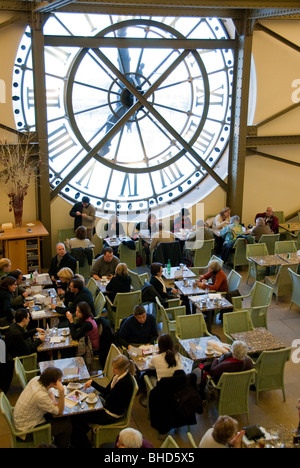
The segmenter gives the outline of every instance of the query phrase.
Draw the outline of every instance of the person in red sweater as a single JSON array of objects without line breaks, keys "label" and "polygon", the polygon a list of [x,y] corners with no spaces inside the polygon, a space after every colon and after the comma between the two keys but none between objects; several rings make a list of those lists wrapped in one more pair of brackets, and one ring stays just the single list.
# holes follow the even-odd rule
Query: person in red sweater
[{"label": "person in red sweater", "polygon": [[266,225],[269,225],[271,229],[274,234],[277,234],[279,230],[279,222],[278,217],[274,216],[274,211],[272,207],[267,207],[266,212],[256,214],[255,219],[255,223],[258,218],[263,218]]},{"label": "person in red sweater", "polygon": [[228,292],[228,284],[226,275],[222,269],[222,265],[218,260],[209,262],[208,267],[208,273],[200,277],[197,283],[198,287],[202,289],[208,289],[212,291],[223,292]]}]

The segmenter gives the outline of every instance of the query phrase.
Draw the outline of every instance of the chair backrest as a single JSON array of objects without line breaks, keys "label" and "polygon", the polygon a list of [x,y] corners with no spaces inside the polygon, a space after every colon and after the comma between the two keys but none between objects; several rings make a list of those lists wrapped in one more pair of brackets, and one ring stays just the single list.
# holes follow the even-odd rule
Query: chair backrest
[{"label": "chair backrest", "polygon": [[120,261],[121,263],[125,263],[130,270],[136,270],[136,249],[131,249],[126,245],[122,243],[121,243],[118,249]]},{"label": "chair backrest", "polygon": [[223,373],[218,383],[218,387],[220,390],[218,410],[219,415],[236,415],[246,413],[248,414],[249,389],[251,384],[254,384],[255,380],[255,368],[247,371],[232,373]]},{"label": "chair backrest", "polygon": [[293,271],[290,268],[288,269],[292,283],[292,296],[291,301],[299,306],[300,306],[300,275]]},{"label": "chair backrest", "polygon": [[279,223],[284,223],[285,221],[284,211],[274,211],[274,217],[275,215],[278,219]]},{"label": "chair backrest", "polygon": [[247,265],[248,261],[246,255],[246,246],[247,244],[243,238],[238,238],[235,243],[234,245],[233,262],[233,267]]},{"label": "chair backrest", "polygon": [[187,436],[191,445],[192,448],[198,448],[198,447],[194,439],[193,435],[189,432],[187,432]]},{"label": "chair backrest", "polygon": [[88,282],[87,285],[87,287],[91,293],[94,299],[95,299],[96,296],[99,289],[98,285],[96,281],[93,277],[90,277]]},{"label": "chair backrest", "polygon": [[156,295],[156,301],[158,309],[157,315],[159,319],[160,316],[163,324],[162,329],[162,333],[170,334],[171,330],[170,329],[170,320],[165,309],[161,303],[158,297]]},{"label": "chair backrest", "polygon": [[267,247],[269,255],[274,255],[275,243],[276,242],[278,242],[280,238],[280,234],[264,234],[260,237],[259,242],[260,243],[265,243]]},{"label": "chair backrest", "polygon": [[15,365],[15,372],[23,389],[25,388],[28,382],[25,370],[22,363],[18,357],[16,357],[14,361],[15,362],[14,367]]},{"label": "chair backrest", "polygon": [[254,326],[253,326],[249,311],[247,310],[242,310],[240,311],[231,312],[223,315],[223,330],[225,335],[229,337],[232,333],[236,333],[254,330]]},{"label": "chair backrest", "polygon": [[297,272],[298,268],[298,264],[289,264],[285,265],[280,265],[278,272],[275,279],[275,284],[285,288],[289,286],[289,290],[291,290],[292,283],[291,282],[291,278],[289,273],[289,269],[294,272]]},{"label": "chair backrest", "polygon": [[211,240],[207,240],[201,241],[201,247],[197,248],[197,243],[196,241],[196,245],[194,257],[194,266],[199,267],[203,267],[207,266],[211,258],[212,251],[214,247],[215,243],[214,239],[209,239]]},{"label": "chair backrest", "polygon": [[119,324],[120,319],[128,317],[132,314],[135,306],[141,303],[142,297],[140,289],[139,291],[135,291],[127,293],[117,293],[114,300],[114,306],[116,307],[115,316],[115,326]]},{"label": "chair backrest", "polygon": [[176,442],[172,436],[170,435],[168,435],[165,440],[161,446],[161,448],[179,448],[178,444]]},{"label": "chair backrest", "polygon": [[117,347],[113,344],[111,344],[105,363],[104,370],[104,374],[108,380],[109,381],[113,378],[112,365],[114,358],[121,354],[121,353]]},{"label": "chair backrest", "polygon": [[75,234],[74,233],[74,229],[72,228],[68,228],[66,229],[59,229],[58,232],[58,242],[63,242],[67,239],[74,238]]},{"label": "chair backrest", "polygon": [[142,284],[139,276],[136,272],[129,270],[129,275],[131,279],[131,286],[132,286],[134,291],[136,291],[141,290],[142,286]]},{"label": "chair backrest", "polygon": [[268,251],[267,247],[265,243],[259,243],[255,244],[250,244],[246,245],[246,255],[247,259],[252,256],[262,256],[270,254],[268,252]]},{"label": "chair backrest", "polygon": [[273,293],[273,289],[265,284],[264,284],[260,282],[256,281],[251,291],[251,307],[257,307],[261,306],[262,307],[269,306],[271,303]]},{"label": "chair backrest", "polygon": [[159,262],[164,265],[168,263],[169,259],[172,267],[177,266],[182,262],[182,253],[179,241],[175,241],[173,242],[163,242],[159,243],[154,253],[154,258],[155,262]]},{"label": "chair backrest", "polygon": [[228,292],[232,292],[233,291],[238,290],[240,284],[241,278],[242,278],[240,274],[238,274],[235,270],[231,270],[227,278],[228,286]]},{"label": "chair backrest", "polygon": [[206,324],[204,319],[203,314],[197,314],[185,315],[180,315],[176,317],[176,334],[179,339],[197,338],[205,336],[209,336]]},{"label": "chair backrest", "polygon": [[106,300],[102,292],[100,291],[99,291],[94,301],[95,314],[95,318],[96,317],[100,316],[103,310]]},{"label": "chair backrest", "polygon": [[126,413],[124,417],[125,420],[124,423],[127,426],[129,426],[131,415],[132,410],[135,397],[139,389],[137,382],[134,376],[131,376],[131,378],[133,382],[133,391],[128,408],[127,407]]},{"label": "chair backrest", "polygon": [[255,368],[257,372],[258,388],[260,390],[269,390],[277,388],[283,388],[284,376],[284,372],[285,364],[289,361],[291,353],[291,348],[287,348],[283,349],[270,351],[263,351],[260,355],[258,359],[255,363]]},{"label": "chair backrest", "polygon": [[293,253],[297,251],[297,247],[294,240],[288,240],[286,241],[279,241],[275,242],[275,248],[274,252],[275,254],[286,253]]},{"label": "chair backrest", "polygon": [[14,434],[15,432],[14,424],[13,419],[13,408],[12,408],[8,399],[4,393],[5,392],[1,392],[0,395],[0,408],[1,412],[9,426],[11,433]]}]

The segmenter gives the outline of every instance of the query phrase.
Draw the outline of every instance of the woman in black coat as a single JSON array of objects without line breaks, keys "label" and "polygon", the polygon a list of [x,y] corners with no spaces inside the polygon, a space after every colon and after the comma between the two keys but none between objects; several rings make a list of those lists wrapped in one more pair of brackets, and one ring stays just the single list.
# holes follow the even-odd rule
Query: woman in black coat
[{"label": "woman in black coat", "polygon": [[130,278],[127,266],[125,263],[119,263],[116,268],[115,275],[108,284],[106,288],[107,296],[108,294],[109,299],[113,302],[117,293],[123,293],[130,292],[131,288],[131,278]]},{"label": "woman in black coat", "polygon": [[151,275],[150,282],[155,289],[158,294],[159,297],[165,302],[169,299],[170,299],[174,298],[176,294],[177,296],[178,291],[177,289],[171,288],[166,287],[166,286],[162,277],[163,275],[163,265],[160,263],[153,263],[151,266]]},{"label": "woman in black coat", "polygon": [[7,276],[2,279],[0,286],[0,326],[4,327],[10,325],[14,318],[15,310],[11,307],[12,294],[16,291],[17,285],[17,280],[13,277]]}]

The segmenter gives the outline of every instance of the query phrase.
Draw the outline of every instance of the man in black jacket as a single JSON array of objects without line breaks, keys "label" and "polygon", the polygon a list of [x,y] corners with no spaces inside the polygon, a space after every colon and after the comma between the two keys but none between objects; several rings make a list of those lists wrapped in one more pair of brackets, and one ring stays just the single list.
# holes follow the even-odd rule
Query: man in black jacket
[{"label": "man in black jacket", "polygon": [[[28,310],[24,308],[16,310],[15,323],[12,323],[7,331],[5,340],[6,344],[7,352],[11,357],[15,358],[15,357],[28,355],[33,353],[37,351],[38,346],[44,342],[46,336],[44,330],[39,328],[36,328],[26,331],[30,320],[30,316]],[[39,333],[38,337],[34,340],[33,337],[37,333]]]},{"label": "man in black jacket", "polygon": [[91,206],[89,197],[84,196],[81,202],[77,202],[72,208],[69,213],[71,217],[74,217],[74,232],[80,226],[85,226],[87,230],[87,238],[91,240],[94,232],[95,216],[95,208],[92,204]]},{"label": "man in black jacket", "polygon": [[86,302],[90,306],[92,314],[95,315],[95,310],[93,297],[91,293],[88,288],[84,286],[83,280],[76,278],[71,280],[69,288],[66,292],[65,299],[64,303],[65,307],[60,307],[55,304],[51,305],[52,309],[61,314],[65,315],[67,311],[71,312],[73,315],[75,314],[77,305],[81,302]]},{"label": "man in black jacket", "polygon": [[75,275],[77,264],[77,263],[76,259],[69,254],[66,250],[65,245],[62,243],[58,243],[56,246],[56,250],[57,254],[53,258],[48,272],[51,279],[54,284],[57,279],[58,279],[58,275],[57,274],[60,269],[67,267],[71,269]]}]

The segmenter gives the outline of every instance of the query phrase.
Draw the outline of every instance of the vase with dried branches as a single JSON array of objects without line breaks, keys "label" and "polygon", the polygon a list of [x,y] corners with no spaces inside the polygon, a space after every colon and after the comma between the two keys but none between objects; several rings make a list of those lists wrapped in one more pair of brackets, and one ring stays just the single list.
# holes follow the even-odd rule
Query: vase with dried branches
[{"label": "vase with dried branches", "polygon": [[30,137],[24,136],[24,138],[20,139],[16,144],[0,143],[0,179],[9,198],[9,211],[13,211],[15,220],[15,227],[22,227],[23,209],[23,205],[24,199],[28,192],[28,190],[31,180],[37,169],[39,162],[34,154],[34,145],[30,142]]}]

